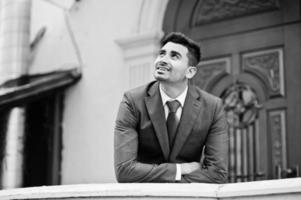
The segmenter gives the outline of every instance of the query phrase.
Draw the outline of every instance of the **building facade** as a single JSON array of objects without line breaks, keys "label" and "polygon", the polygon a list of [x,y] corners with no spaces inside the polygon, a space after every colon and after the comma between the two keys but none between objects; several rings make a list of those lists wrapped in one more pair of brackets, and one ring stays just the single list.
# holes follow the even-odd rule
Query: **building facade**
[{"label": "building facade", "polygon": [[[301,159],[299,154],[301,137],[301,108],[298,103],[301,99],[301,92],[297,89],[301,87],[300,55],[301,50],[300,1],[296,0],[285,3],[281,0],[261,1],[221,1],[213,3],[209,1],[159,0],[129,0],[123,1],[75,0],[1,0],[0,43],[0,73],[1,139],[1,179],[2,187],[17,187],[41,185],[116,182],[113,164],[113,137],[114,123],[118,107],[124,91],[152,80],[153,62],[158,49],[158,43],[163,34],[172,31],[179,31],[183,32],[201,43],[203,58],[200,64],[200,70],[192,82],[224,99],[230,125],[230,182],[237,182],[298,176]],[[27,49],[22,55],[17,54],[18,48]],[[14,141],[15,146],[9,147],[9,141]],[[14,114],[14,108],[20,108],[18,114]],[[16,146],[23,148],[16,151]],[[9,139],[12,134],[15,138]]]}]

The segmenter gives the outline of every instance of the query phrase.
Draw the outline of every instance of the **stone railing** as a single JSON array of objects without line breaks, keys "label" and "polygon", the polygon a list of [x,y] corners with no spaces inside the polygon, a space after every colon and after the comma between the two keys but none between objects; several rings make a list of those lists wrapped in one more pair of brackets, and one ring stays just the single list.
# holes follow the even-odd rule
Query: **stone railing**
[{"label": "stone railing", "polygon": [[99,199],[103,200],[110,199],[148,199],[178,199],[176,200],[184,199],[186,200],[191,199],[195,200],[196,199],[237,199],[235,200],[244,199],[271,199],[275,200],[290,199],[301,199],[301,178],[291,178],[293,179],[271,180],[244,183],[224,184],[135,184],[113,184],[92,184],[74,185],[48,186],[24,188],[4,190],[0,191],[0,199],[65,199],[73,199],[77,200],[82,199]]}]

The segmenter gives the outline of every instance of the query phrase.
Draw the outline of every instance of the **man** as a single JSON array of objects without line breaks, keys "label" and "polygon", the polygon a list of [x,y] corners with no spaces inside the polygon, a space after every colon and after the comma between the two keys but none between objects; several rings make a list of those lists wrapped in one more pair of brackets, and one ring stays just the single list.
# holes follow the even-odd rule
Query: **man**
[{"label": "man", "polygon": [[155,62],[154,76],[156,81],[129,91],[125,93],[116,119],[114,148],[115,158],[115,171],[118,182],[184,182],[224,183],[227,179],[228,142],[227,125],[221,100],[190,84],[188,80],[192,78],[197,72],[196,66],[200,60],[200,48],[197,43],[180,33],[171,33],[162,39],[159,53]]}]

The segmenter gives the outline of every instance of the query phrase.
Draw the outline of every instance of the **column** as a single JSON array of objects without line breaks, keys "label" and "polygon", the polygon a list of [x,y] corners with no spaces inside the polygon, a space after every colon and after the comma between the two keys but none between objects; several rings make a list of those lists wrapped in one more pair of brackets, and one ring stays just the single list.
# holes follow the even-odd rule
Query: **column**
[{"label": "column", "polygon": [[164,33],[161,32],[154,32],[150,33],[146,33],[134,35],[133,36],[116,40],[117,44],[122,48],[124,56],[125,70],[126,83],[125,84],[126,89],[133,88],[146,83],[153,79],[152,73],[153,75],[154,66],[153,64],[157,55],[159,48],[159,42]]},{"label": "column", "polygon": [[[20,77],[28,73],[30,50],[30,27],[31,5],[31,0],[1,0],[0,11],[0,85],[4,83],[5,81]],[[10,188],[22,187],[24,146],[25,136],[25,119],[26,111],[25,107],[16,107],[11,109],[8,115],[4,152],[4,156],[2,164],[2,173],[1,186],[3,189]]]}]

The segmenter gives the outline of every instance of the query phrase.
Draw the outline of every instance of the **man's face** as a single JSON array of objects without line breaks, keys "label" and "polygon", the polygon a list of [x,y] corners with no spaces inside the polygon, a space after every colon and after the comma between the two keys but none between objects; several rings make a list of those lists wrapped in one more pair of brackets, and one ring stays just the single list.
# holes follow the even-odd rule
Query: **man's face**
[{"label": "man's face", "polygon": [[176,83],[182,83],[180,82],[186,83],[188,78],[192,78],[195,73],[195,67],[189,66],[188,51],[188,49],[184,46],[183,45],[171,42],[168,42],[160,49],[159,54],[156,59],[155,62],[155,66],[154,75],[155,79],[161,81],[161,82]]}]

